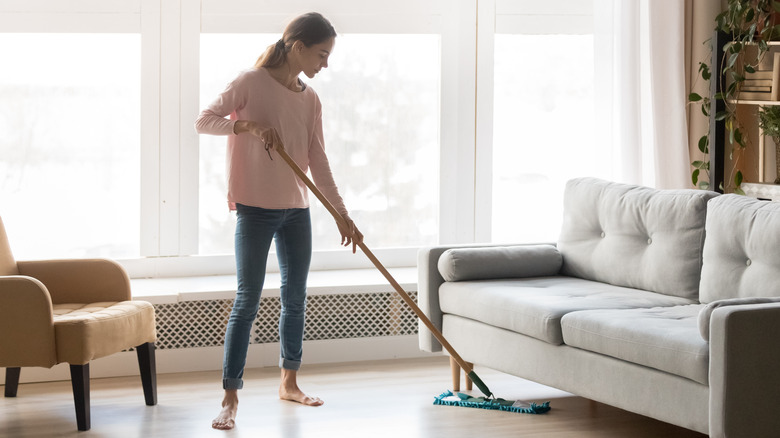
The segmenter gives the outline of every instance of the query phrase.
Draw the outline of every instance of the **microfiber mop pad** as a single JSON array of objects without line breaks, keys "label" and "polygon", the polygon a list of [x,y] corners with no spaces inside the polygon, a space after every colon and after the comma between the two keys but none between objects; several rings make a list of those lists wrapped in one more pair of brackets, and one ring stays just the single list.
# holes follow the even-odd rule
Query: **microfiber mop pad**
[{"label": "microfiber mop pad", "polygon": [[469,395],[461,393],[454,393],[449,390],[435,398],[433,405],[457,406],[505,411],[519,413],[542,414],[547,412],[551,409],[549,401],[540,404],[517,401],[506,400],[499,398],[473,397]]}]

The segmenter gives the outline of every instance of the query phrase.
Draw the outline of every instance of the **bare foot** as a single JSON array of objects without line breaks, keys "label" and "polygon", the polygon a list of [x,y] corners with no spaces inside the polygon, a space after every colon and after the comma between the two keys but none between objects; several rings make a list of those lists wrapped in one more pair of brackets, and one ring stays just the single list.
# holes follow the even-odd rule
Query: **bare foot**
[{"label": "bare foot", "polygon": [[324,404],[324,401],[317,397],[312,397],[307,395],[301,391],[297,384],[297,371],[282,369],[282,379],[279,391],[279,395],[280,399],[299,403],[308,406],[320,406]]},{"label": "bare foot", "polygon": [[229,430],[235,428],[235,420],[237,413],[238,401],[237,390],[225,390],[225,395],[222,404],[222,408],[219,414],[212,422],[212,428],[222,430]]}]

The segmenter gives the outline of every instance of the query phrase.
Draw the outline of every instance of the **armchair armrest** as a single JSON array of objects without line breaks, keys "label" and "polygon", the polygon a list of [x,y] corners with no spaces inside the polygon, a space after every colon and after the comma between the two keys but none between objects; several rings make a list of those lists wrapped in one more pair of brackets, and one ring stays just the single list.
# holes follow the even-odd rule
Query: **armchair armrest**
[{"label": "armchair armrest", "polygon": [[57,363],[53,319],[52,303],[46,287],[39,281],[34,278],[23,276],[1,276],[0,284],[0,367],[11,367],[34,366],[51,367]]},{"label": "armchair armrest", "polygon": [[[511,246],[495,244],[461,244],[459,245],[448,245],[422,248],[418,253],[418,304],[421,309],[436,327],[441,330],[442,324],[442,314],[439,303],[439,288],[446,281],[439,268],[440,259],[447,250],[470,250],[493,249]],[[433,352],[441,351],[441,345],[423,324],[419,322],[419,348],[424,351]],[[539,245],[512,245],[511,248],[531,248]],[[543,244],[556,251],[555,244]]]},{"label": "armchair armrest", "polygon": [[780,372],[780,303],[768,303],[720,307],[712,311],[710,322],[710,398],[709,409],[710,415],[709,432],[711,437],[743,436],[747,437],[774,436],[780,428],[780,418],[776,411],[780,401]]},{"label": "armchair armrest", "polygon": [[51,296],[51,300],[54,304],[69,303],[86,303],[108,301],[124,301],[132,299],[129,278],[123,267],[114,261],[103,259],[64,259],[62,260],[23,261],[16,262],[20,274],[38,279],[45,285]]}]

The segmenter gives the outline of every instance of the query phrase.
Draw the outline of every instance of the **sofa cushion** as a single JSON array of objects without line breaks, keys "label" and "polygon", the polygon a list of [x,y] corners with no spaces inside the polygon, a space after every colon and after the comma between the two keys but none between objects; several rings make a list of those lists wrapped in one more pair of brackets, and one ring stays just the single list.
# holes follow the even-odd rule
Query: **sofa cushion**
[{"label": "sofa cushion", "polygon": [[602,354],[688,378],[703,384],[708,384],[709,358],[709,346],[700,336],[697,322],[699,313],[703,306],[698,304],[680,306],[642,309],[612,310],[613,309],[580,311],[566,314],[561,321],[564,341],[566,345]]},{"label": "sofa cushion", "polygon": [[438,269],[445,281],[460,281],[471,280],[550,276],[559,274],[562,263],[562,257],[554,245],[518,245],[517,246],[495,247],[463,248],[449,249],[442,254],[438,261]]},{"label": "sofa cushion", "polygon": [[709,202],[706,226],[707,238],[704,245],[702,275],[700,287],[700,299],[702,303],[710,303],[719,300],[734,298],[765,297],[780,297],[780,203],[759,200],[739,195],[723,195]]},{"label": "sofa cushion", "polygon": [[564,259],[561,274],[622,286],[688,298],[697,298],[702,263],[701,253],[705,235],[706,202],[718,194],[700,190],[662,190],[609,182],[591,178],[569,180],[564,193],[564,216],[558,247]]},{"label": "sofa cushion", "polygon": [[439,289],[440,306],[443,312],[476,320],[498,327],[510,330],[557,345],[563,343],[560,320],[568,312],[589,309],[624,309],[642,307],[646,308],[690,304],[692,300],[569,277],[557,276],[525,279],[446,282]]}]

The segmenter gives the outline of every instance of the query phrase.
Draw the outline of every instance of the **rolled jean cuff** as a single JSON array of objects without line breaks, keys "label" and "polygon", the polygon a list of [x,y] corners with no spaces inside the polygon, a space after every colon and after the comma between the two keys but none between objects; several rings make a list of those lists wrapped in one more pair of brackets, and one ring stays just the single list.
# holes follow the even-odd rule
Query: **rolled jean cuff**
[{"label": "rolled jean cuff", "polygon": [[279,365],[279,367],[285,369],[290,370],[297,371],[300,369],[301,365],[301,361],[295,361],[282,358],[280,358]]},{"label": "rolled jean cuff", "polygon": [[242,379],[230,378],[224,378],[223,381],[223,389],[226,390],[235,390],[242,389],[243,385],[243,381]]}]

